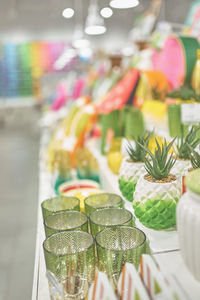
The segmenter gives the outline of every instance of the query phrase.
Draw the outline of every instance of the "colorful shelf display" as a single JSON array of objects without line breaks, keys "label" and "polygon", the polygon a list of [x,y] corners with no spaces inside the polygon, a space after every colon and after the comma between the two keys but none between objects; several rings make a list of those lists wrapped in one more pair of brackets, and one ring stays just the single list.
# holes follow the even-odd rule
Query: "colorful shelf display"
[{"label": "colorful shelf display", "polygon": [[55,72],[53,65],[57,59],[63,51],[67,44],[62,42],[28,42],[30,43],[16,44],[12,43],[2,44],[0,49],[1,53],[0,60],[0,97],[6,97],[10,98],[19,97],[23,97],[31,95],[35,93],[34,89],[35,85],[34,81],[40,78],[43,73],[50,72]]}]

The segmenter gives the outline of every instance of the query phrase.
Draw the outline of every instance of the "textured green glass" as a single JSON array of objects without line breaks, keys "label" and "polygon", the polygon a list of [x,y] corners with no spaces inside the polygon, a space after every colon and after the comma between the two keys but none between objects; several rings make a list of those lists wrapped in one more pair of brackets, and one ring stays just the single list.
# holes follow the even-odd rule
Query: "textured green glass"
[{"label": "textured green glass", "polygon": [[124,206],[124,202],[120,196],[115,194],[107,193],[102,193],[98,194],[92,195],[85,199],[85,209],[86,213],[88,216],[94,211],[98,209],[112,207],[118,207],[123,208]]},{"label": "textured green glass", "polygon": [[88,230],[88,218],[84,213],[76,211],[65,211],[63,212],[57,213],[47,216],[44,221],[45,232],[47,237],[51,235],[62,231],[75,230],[81,230],[87,232]]},{"label": "textured green glass", "polygon": [[42,208],[43,218],[44,220],[47,216],[57,212],[59,212],[67,210],[71,210],[80,211],[80,203],[79,199],[74,197],[57,196],[46,200],[42,202],[41,206]]},{"label": "textured green glass", "polygon": [[146,238],[145,234],[140,230],[134,227],[118,226],[120,227],[114,227],[106,228],[99,232],[96,237],[96,242],[98,258],[98,266],[99,270],[104,272],[107,274],[114,286],[116,286],[118,280],[124,264],[127,262],[134,264],[138,268],[140,261],[141,255],[149,252],[149,247]]},{"label": "textured green glass", "polygon": [[[89,284],[94,280],[95,272],[95,267],[94,240],[91,234],[81,231],[67,231],[61,232],[52,235],[45,240],[43,244],[44,253],[46,265],[47,270],[51,272],[59,281],[63,287],[66,299],[80,299],[76,296],[77,292],[77,279],[82,282],[88,281],[86,282]],[[75,293],[71,297],[67,297],[68,292],[69,288],[69,284],[75,286],[70,288],[72,294]]]},{"label": "textured green glass", "polygon": [[178,201],[178,197],[173,199],[166,200],[158,199],[148,199],[145,203],[139,202],[133,202],[134,212],[135,210],[135,215],[139,220],[139,221],[147,227],[158,230],[165,229],[175,226],[176,222],[176,206]]},{"label": "textured green glass", "polygon": [[122,208],[107,208],[103,209],[97,210],[91,213],[90,218],[90,229],[93,236],[95,237],[97,233],[106,227],[118,226],[122,225],[129,226],[135,226],[135,221],[133,216],[130,211],[127,210]]},{"label": "textured green glass", "polygon": [[122,176],[121,179],[120,177],[118,181],[119,185],[119,188],[122,193],[122,194],[128,201],[132,202],[133,200],[133,196],[137,182],[138,181],[131,181],[131,177],[129,180],[125,180]]}]

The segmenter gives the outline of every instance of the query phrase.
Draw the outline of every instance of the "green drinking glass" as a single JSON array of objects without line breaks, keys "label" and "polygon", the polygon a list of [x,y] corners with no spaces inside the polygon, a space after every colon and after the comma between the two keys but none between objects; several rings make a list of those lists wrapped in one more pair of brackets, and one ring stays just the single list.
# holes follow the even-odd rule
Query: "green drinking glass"
[{"label": "green drinking glass", "polygon": [[47,237],[48,237],[53,234],[64,231],[73,230],[81,230],[87,232],[88,230],[88,217],[84,213],[77,211],[65,211],[57,213],[47,216],[44,221],[44,225],[46,236]]},{"label": "green drinking glass", "polygon": [[124,206],[124,202],[122,198],[119,195],[110,193],[101,193],[99,194],[95,194],[90,196],[85,199],[85,210],[87,215],[90,216],[90,214],[98,209],[112,207],[116,207],[123,208]]},{"label": "green drinking glass", "polygon": [[119,226],[117,227],[112,227],[106,228],[99,232],[96,236],[96,241],[98,260],[98,266],[99,270],[106,273],[110,279],[114,287],[116,287],[118,280],[124,264],[128,262],[134,264],[138,268],[140,261],[141,255],[147,253],[149,249],[145,234],[142,231],[135,227]]},{"label": "green drinking glass", "polygon": [[89,286],[94,279],[95,273],[95,259],[94,246],[95,244],[92,235],[83,231],[67,231],[61,232],[52,235],[45,240],[43,244],[44,253],[48,278],[52,278],[49,282],[50,291],[51,297],[59,288],[59,296],[62,299],[73,299],[79,300],[83,299],[87,294]]},{"label": "green drinking glass", "polygon": [[118,226],[122,225],[131,227],[135,226],[135,220],[131,212],[125,209],[121,208],[103,208],[105,209],[100,209],[95,211],[90,214],[90,229],[93,236],[94,238],[98,232],[102,230],[106,227]]},{"label": "green drinking glass", "polygon": [[63,211],[67,211],[71,210],[80,211],[80,203],[79,199],[74,197],[56,196],[57,197],[50,198],[42,202],[41,206],[42,208],[43,218],[44,220],[47,216],[52,214],[55,213]]}]

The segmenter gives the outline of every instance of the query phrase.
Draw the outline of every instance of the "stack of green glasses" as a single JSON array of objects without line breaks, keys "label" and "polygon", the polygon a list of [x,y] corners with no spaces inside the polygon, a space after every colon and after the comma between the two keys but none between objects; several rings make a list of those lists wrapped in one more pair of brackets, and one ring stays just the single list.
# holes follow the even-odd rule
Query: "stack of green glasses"
[{"label": "stack of green glasses", "polygon": [[[41,204],[43,214],[46,239],[43,244],[46,265],[51,297],[54,299],[80,300],[85,298],[87,294],[89,286],[94,279],[96,269],[95,262],[97,261],[99,270],[107,273],[115,288],[124,264],[128,261],[138,267],[141,255],[148,252],[148,245],[145,234],[135,227],[135,220],[131,212],[123,208],[124,202],[120,196],[113,194],[106,193],[89,196],[85,201],[86,215],[80,211],[79,199],[72,197],[57,197],[46,200]],[[90,227],[91,235],[88,231],[88,215],[90,222]],[[96,241],[96,252],[95,249],[95,239]]]}]

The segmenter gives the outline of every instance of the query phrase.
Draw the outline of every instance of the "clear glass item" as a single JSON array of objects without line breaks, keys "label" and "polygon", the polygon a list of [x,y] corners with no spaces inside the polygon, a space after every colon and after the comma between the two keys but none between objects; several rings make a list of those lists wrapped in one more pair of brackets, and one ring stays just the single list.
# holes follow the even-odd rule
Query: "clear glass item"
[{"label": "clear glass item", "polygon": [[135,226],[135,221],[133,216],[131,212],[125,209],[121,208],[103,208],[105,209],[100,209],[93,212],[90,216],[90,229],[93,236],[95,237],[97,233],[104,229],[106,227],[121,226],[119,225],[130,226]]},{"label": "clear glass item", "polygon": [[45,219],[47,216],[52,214],[55,213],[67,210],[71,210],[80,211],[80,203],[79,199],[74,197],[56,196],[57,197],[50,198],[42,202],[41,206],[43,215],[43,219]]},{"label": "clear glass item", "polygon": [[124,202],[122,198],[119,195],[110,193],[102,193],[98,194],[92,195],[85,199],[85,209],[86,213],[88,216],[94,211],[98,209],[109,207],[119,207],[123,208],[124,206]]},{"label": "clear glass item", "polygon": [[44,241],[43,246],[47,272],[53,275],[54,280],[49,280],[50,293],[56,289],[56,299],[84,299],[87,294],[89,285],[91,284],[94,278],[95,274],[95,267],[94,240],[91,234],[81,231],[66,231],[54,234],[49,237]]},{"label": "clear glass item", "polygon": [[115,289],[124,264],[128,262],[134,264],[138,268],[142,254],[149,253],[149,247],[146,238],[145,234],[140,230],[134,227],[120,226],[114,227],[106,228],[99,232],[96,237],[96,241],[98,260],[98,266],[99,270],[106,273],[110,279]]},{"label": "clear glass item", "polygon": [[88,218],[84,213],[77,211],[65,211],[57,213],[47,216],[44,221],[44,225],[46,237],[48,237],[53,234],[63,231],[74,230],[81,230],[87,232],[88,230]]}]

